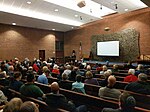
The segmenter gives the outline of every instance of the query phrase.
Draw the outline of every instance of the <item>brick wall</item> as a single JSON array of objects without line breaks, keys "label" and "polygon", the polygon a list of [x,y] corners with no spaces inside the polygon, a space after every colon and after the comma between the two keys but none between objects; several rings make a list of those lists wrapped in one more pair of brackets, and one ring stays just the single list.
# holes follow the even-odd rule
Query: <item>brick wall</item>
[{"label": "brick wall", "polygon": [[55,57],[55,40],[63,40],[63,33],[59,32],[48,31],[46,30],[37,29],[21,27],[8,25],[0,24],[0,59],[13,59],[11,58],[17,57],[21,60],[22,60],[26,57],[27,57],[32,60],[33,60],[34,57],[39,58],[39,50],[45,50],[45,59],[47,59],[49,57]]},{"label": "brick wall", "polygon": [[[90,54],[91,46],[91,36],[94,35],[105,34],[109,34],[120,31],[124,29],[133,28],[140,33],[139,43],[140,45],[140,54],[150,54],[150,43],[149,45],[150,39],[150,8],[147,8],[139,10],[130,12],[129,12],[122,14],[116,14],[104,17],[102,20],[99,20],[95,22],[85,25],[79,29],[71,31],[65,33],[65,37],[64,40],[65,44],[64,48],[65,50],[64,55],[67,56],[71,54],[72,49],[75,49],[77,53],[77,58],[79,58],[79,44],[81,40],[82,42],[83,54],[85,55]],[[104,31],[105,26],[106,27],[108,27],[111,29],[108,31]]]}]

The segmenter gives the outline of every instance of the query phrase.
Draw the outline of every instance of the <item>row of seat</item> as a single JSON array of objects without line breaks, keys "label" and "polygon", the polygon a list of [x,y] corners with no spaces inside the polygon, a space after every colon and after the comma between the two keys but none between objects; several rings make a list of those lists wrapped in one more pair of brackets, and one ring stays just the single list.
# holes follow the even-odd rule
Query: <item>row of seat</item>
[{"label": "row of seat", "polygon": [[[137,102],[137,106],[144,108],[150,109],[149,104],[150,106],[150,96],[149,95],[145,95],[141,94],[128,91],[128,92],[134,96]],[[101,87],[101,86],[89,84],[85,84],[85,90],[87,94],[93,96],[98,97],[99,88]],[[57,82],[60,81],[56,78],[51,78],[53,77],[49,78],[48,77],[49,83],[55,82]],[[66,84],[66,82],[69,83],[73,83],[73,81],[65,81]],[[46,87],[44,91],[47,92],[51,92],[48,90],[46,90]],[[124,88],[119,90],[122,92],[124,91]]]}]

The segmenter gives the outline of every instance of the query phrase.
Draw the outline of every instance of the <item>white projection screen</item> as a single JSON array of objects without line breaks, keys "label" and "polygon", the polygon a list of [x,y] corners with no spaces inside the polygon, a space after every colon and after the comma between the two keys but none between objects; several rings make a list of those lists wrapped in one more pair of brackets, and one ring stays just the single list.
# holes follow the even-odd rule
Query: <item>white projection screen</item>
[{"label": "white projection screen", "polygon": [[107,41],[103,42],[97,42],[97,55],[100,56],[119,56],[119,41]]}]

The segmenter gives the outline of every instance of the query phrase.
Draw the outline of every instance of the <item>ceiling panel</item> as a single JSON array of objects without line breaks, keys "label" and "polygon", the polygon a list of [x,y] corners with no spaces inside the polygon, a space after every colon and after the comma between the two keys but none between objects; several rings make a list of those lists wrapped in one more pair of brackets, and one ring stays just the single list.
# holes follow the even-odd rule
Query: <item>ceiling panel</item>
[{"label": "ceiling panel", "polygon": [[[76,3],[75,0],[66,0],[63,2],[74,3],[71,5],[73,5],[72,9],[67,7],[63,5],[61,6],[57,4],[49,3],[48,1],[42,0],[0,0],[0,23],[8,24],[12,24],[12,22],[16,22],[18,26],[22,26],[29,27],[44,29],[51,30],[55,28],[57,32],[58,31],[63,31],[63,32],[67,31],[72,30],[72,27],[77,28],[78,28],[81,26],[80,25],[85,24],[89,22],[95,21],[101,18],[100,17],[100,16],[97,17],[92,14],[96,13],[105,14],[110,14],[110,12],[105,12],[105,6],[120,13],[124,13],[126,12],[125,10],[127,7],[128,11],[130,11],[138,9],[145,7],[146,6],[139,6],[138,4],[134,4],[133,1],[136,1],[134,0],[91,0],[94,1],[94,2],[99,4],[99,10],[95,12],[94,9],[96,7],[93,7],[88,4],[86,4],[86,6],[82,8],[79,8]],[[61,20],[65,21],[67,22],[63,24],[58,21],[53,22],[52,20],[54,16],[55,20],[58,18]],[[88,13],[83,13],[82,10],[84,10],[88,7],[92,8],[90,9],[88,9]],[[17,10],[13,9],[13,11],[10,9],[11,10],[7,10],[10,8],[15,8],[13,7],[17,7]],[[27,16],[29,12],[33,15],[31,16],[25,17],[26,14]],[[23,13],[22,17],[21,14],[18,14],[18,11],[22,11],[22,15]],[[26,3],[28,2],[26,1],[30,1],[32,2],[30,5]],[[41,15],[39,14],[42,14],[38,20],[36,16]],[[53,11],[57,8],[59,11],[57,12]],[[78,7],[78,10],[73,9],[74,5],[77,9]],[[62,2],[62,0],[54,0],[56,1],[60,1],[61,4]],[[79,25],[75,25],[74,23],[78,23]],[[90,1],[90,0],[85,0],[85,2]],[[78,17],[75,17],[75,15],[78,15]],[[72,24],[68,23],[72,21]],[[55,1],[53,0],[48,0],[51,1]],[[7,8],[3,7],[6,6],[7,6]],[[117,3],[117,7],[116,9],[116,5]],[[53,17],[50,16],[54,15],[53,16]]]}]

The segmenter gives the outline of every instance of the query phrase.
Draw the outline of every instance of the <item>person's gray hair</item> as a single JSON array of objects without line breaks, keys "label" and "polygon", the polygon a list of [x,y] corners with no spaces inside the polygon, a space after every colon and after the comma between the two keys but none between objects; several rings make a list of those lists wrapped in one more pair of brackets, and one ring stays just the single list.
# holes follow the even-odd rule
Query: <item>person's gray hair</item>
[{"label": "person's gray hair", "polygon": [[143,73],[140,73],[138,76],[138,80],[141,81],[147,81],[147,75]]},{"label": "person's gray hair", "polygon": [[129,69],[128,72],[128,74],[133,74],[134,76],[135,72],[135,69]]}]

